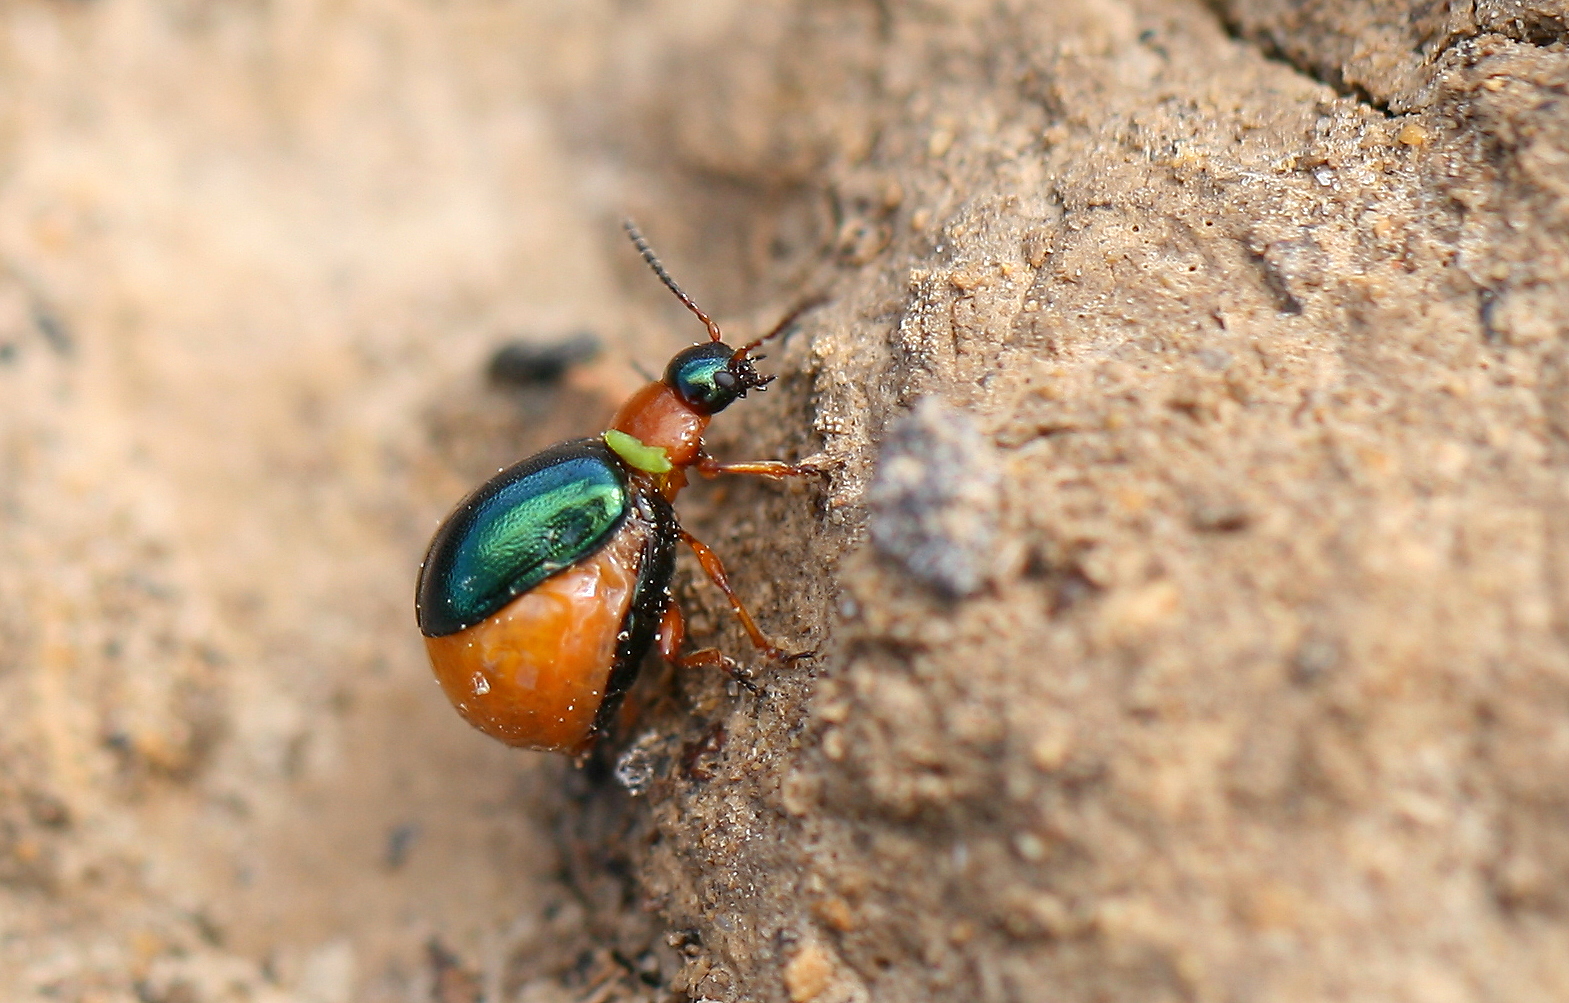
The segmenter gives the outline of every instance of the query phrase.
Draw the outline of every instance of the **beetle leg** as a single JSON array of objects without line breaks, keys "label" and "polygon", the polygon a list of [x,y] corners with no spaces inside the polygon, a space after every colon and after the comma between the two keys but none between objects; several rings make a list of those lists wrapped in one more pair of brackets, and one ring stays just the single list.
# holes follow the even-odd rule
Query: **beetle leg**
[{"label": "beetle leg", "polygon": [[744,358],[765,342],[779,335],[790,327],[801,315],[827,301],[827,296],[823,294],[814,294],[799,303],[792,309],[766,334],[743,346],[737,354]]},{"label": "beetle leg", "polygon": [[685,626],[684,617],[676,600],[672,596],[667,603],[658,628],[659,649],[661,658],[669,663],[675,664],[680,656],[680,650],[685,638]]},{"label": "beetle leg", "polygon": [[723,672],[741,686],[755,695],[761,696],[762,691],[742,666],[715,648],[704,648],[689,653],[674,660],[674,664],[681,668],[716,669]]},{"label": "beetle leg", "polygon": [[683,655],[681,650],[686,634],[684,617],[677,603],[673,599],[667,605],[659,627],[659,655],[667,662],[680,668],[695,668],[718,669],[755,694],[760,692],[757,686],[745,673],[740,665],[715,648],[705,648]]},{"label": "beetle leg", "polygon": [[701,757],[722,751],[727,735],[723,724],[716,723],[703,738],[696,742],[686,744],[682,758],[684,769],[690,779],[699,781],[712,779],[715,771],[698,763]]},{"label": "beetle leg", "polygon": [[788,663],[813,656],[815,652],[790,653],[772,644],[759,628],[729,583],[726,571],[718,556],[708,547],[685,530],[681,530],[681,537],[693,550],[707,576],[725,595],[754,646],[768,658],[784,663]]},{"label": "beetle leg", "polygon": [[703,453],[699,458],[696,465],[700,474],[709,478],[722,474],[742,474],[762,476],[774,479],[820,475],[825,472],[815,466],[791,464],[781,461],[766,460],[736,463],[722,463]]}]

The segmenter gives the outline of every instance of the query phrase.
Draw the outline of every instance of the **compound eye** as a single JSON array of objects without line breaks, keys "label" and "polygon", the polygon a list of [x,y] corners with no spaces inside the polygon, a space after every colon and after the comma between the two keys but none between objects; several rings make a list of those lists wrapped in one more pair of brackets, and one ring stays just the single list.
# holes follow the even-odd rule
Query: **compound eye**
[{"label": "compound eye", "polygon": [[710,342],[690,347],[677,354],[667,367],[665,380],[687,403],[703,413],[710,414],[717,413],[738,397],[745,388],[745,379],[730,370],[735,350],[719,342]]}]

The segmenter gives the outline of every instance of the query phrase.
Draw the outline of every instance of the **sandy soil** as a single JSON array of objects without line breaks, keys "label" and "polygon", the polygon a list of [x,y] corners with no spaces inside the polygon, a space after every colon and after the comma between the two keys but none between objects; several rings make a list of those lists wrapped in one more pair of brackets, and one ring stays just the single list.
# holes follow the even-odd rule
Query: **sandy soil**
[{"label": "sandy soil", "polygon": [[[101,0],[13,5],[0,15],[6,87],[0,196],[0,567],[0,995],[23,1000],[530,1000],[1504,1000],[1569,998],[1569,479],[1569,61],[1562,4],[1487,1],[1442,13],[1403,3],[770,3],[258,4]],[[698,333],[620,239],[616,218],[636,214],[684,284],[741,335],[815,291],[830,296],[768,359],[779,383],[715,422],[716,453],[831,461],[826,485],[710,485],[681,500],[684,519],[722,554],[769,632],[818,659],[759,670],[761,698],[705,675],[649,672],[640,721],[586,767],[501,748],[464,728],[428,679],[408,606],[414,565],[444,509],[496,465],[597,425],[638,376]],[[506,338],[556,339],[583,329],[607,352],[554,390],[509,391],[486,384],[486,358]],[[685,566],[679,590],[696,638],[747,651],[718,597]]]}]

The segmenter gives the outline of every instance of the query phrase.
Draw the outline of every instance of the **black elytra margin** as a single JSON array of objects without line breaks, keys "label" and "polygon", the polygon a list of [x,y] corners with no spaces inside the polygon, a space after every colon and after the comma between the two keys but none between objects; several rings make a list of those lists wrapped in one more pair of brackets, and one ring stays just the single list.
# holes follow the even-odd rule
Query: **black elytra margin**
[{"label": "black elytra margin", "polygon": [[643,662],[653,642],[668,604],[673,601],[670,588],[674,573],[677,545],[680,539],[680,525],[670,503],[657,492],[635,488],[628,518],[648,522],[649,531],[640,562],[633,598],[618,635],[618,642],[604,694],[589,733],[590,739],[605,734],[612,724],[626,694],[636,680]]}]

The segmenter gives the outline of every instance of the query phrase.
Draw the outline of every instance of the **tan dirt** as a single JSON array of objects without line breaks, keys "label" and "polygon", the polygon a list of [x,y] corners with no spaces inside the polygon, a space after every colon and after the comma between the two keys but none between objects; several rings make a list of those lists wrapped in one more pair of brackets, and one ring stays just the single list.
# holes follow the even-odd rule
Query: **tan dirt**
[{"label": "tan dirt", "polygon": [[[341,4],[102,0],[17,4],[2,13],[0,465],[0,996],[22,1000],[854,1001],[1569,1000],[1569,64],[1561,3],[1402,4],[935,2]],[[829,296],[764,363],[780,380],[714,422],[721,457],[813,457],[833,469],[825,484],[715,483],[682,498],[684,520],[722,555],[766,630],[813,661],[754,665],[761,698],[717,676],[649,671],[639,720],[586,767],[502,748],[465,729],[429,681],[409,608],[414,566],[445,507],[501,463],[597,425],[637,378],[699,332],[619,238],[619,214],[636,214],[682,283],[741,337],[815,291]],[[507,393],[484,383],[486,355],[506,337],[556,338],[593,329],[610,351],[555,390]],[[684,558],[678,591],[696,641],[748,651],[722,602]]]}]

